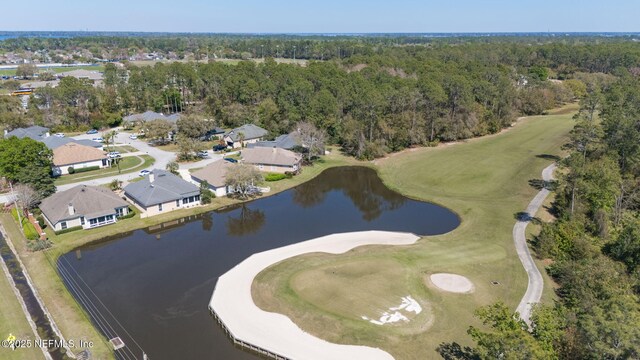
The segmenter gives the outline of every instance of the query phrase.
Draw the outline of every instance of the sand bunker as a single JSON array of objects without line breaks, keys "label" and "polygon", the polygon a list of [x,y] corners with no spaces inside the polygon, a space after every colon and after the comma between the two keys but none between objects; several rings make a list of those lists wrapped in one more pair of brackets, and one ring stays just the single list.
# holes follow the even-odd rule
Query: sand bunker
[{"label": "sand bunker", "polygon": [[418,314],[423,310],[419,303],[410,296],[405,296],[407,297],[402,297],[402,301],[400,305],[396,307],[392,307],[385,311],[382,315],[378,320],[369,318],[365,316],[360,317],[363,319],[377,325],[383,325],[388,323],[392,323],[400,321],[409,322],[410,320],[399,311],[412,312]]},{"label": "sand bunker", "polygon": [[432,274],[430,277],[431,282],[438,288],[444,291],[458,293],[469,293],[474,291],[474,286],[472,282],[467,278],[461,275],[442,273]]}]

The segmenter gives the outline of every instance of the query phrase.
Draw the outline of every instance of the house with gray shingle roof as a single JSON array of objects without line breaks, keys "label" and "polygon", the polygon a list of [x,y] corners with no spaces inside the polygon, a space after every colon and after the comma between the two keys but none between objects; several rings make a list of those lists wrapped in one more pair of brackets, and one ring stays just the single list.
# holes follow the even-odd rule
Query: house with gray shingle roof
[{"label": "house with gray shingle roof", "polygon": [[168,171],[158,169],[154,169],[140,181],[131,183],[124,188],[125,197],[139,208],[144,211],[143,217],[151,216],[183,208],[188,208],[200,205],[200,190],[198,186],[184,180]]},{"label": "house with gray shingle roof", "polygon": [[242,162],[253,165],[261,171],[283,173],[289,172],[294,173],[298,172],[301,167],[301,161],[302,159],[300,155],[289,150],[278,148],[256,147],[242,150],[241,154]]},{"label": "house with gray shingle roof", "polygon": [[229,146],[233,148],[240,148],[249,144],[255,143],[262,140],[268,133],[268,131],[253,124],[246,124],[242,126],[234,129],[230,131],[224,135],[224,140],[227,144]]},{"label": "house with gray shingle roof", "polygon": [[166,115],[152,111],[147,111],[143,113],[134,114],[123,117],[123,123],[126,125],[139,125],[143,123],[159,119],[166,120],[175,125],[180,118],[181,115],[179,113],[175,113],[170,115]]},{"label": "house with gray shingle roof", "polygon": [[21,139],[27,137],[37,141],[40,141],[50,136],[49,132],[49,128],[44,127],[35,125],[36,126],[31,126],[27,128],[17,128],[9,132],[5,131],[4,137],[8,138],[12,136],[15,136]]},{"label": "house with gray shingle roof", "polygon": [[225,196],[230,192],[229,186],[226,185],[226,174],[229,169],[230,168],[237,165],[221,159],[214,162],[192,173],[191,176],[192,180],[198,183],[206,181],[209,186],[209,189],[213,191],[217,197]]},{"label": "house with gray shingle roof", "polygon": [[117,218],[129,213],[128,203],[106,188],[80,185],[67,190],[55,193],[42,201],[40,205],[40,208],[45,219],[54,230],[58,231],[81,226],[85,229],[111,224],[117,222]]},{"label": "house with gray shingle roof", "polygon": [[289,150],[302,147],[302,145],[296,132],[291,133],[278,136],[275,140],[269,141],[259,141],[252,144],[248,145],[249,148],[258,147],[280,148]]},{"label": "house with gray shingle roof", "polygon": [[55,136],[51,136],[41,140],[41,142],[45,144],[49,149],[53,150],[68,143],[76,143],[82,145],[91,147],[102,150],[103,148],[103,144],[92,140],[84,139],[76,140],[78,139],[68,138],[66,137],[62,138]]}]

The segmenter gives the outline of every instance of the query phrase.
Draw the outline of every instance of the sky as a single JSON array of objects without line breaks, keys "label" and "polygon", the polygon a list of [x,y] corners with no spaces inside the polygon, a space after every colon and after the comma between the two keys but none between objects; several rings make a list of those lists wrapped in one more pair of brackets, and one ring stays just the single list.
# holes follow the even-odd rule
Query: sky
[{"label": "sky", "polygon": [[325,33],[450,32],[640,32],[640,0],[483,0],[396,0],[392,1],[368,0],[299,0],[295,1],[271,0],[111,0],[104,1],[79,0],[9,0],[0,5],[0,31],[116,31],[250,33]]}]

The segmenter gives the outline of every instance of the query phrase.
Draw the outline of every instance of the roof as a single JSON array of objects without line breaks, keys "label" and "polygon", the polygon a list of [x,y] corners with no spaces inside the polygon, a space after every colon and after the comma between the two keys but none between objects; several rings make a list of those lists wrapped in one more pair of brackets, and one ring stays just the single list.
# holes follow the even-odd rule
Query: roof
[{"label": "roof", "polygon": [[44,127],[38,126],[32,126],[27,128],[17,128],[6,134],[5,137],[8,138],[12,136],[15,136],[19,138],[23,138],[28,137],[35,140],[40,140],[44,138],[49,131],[49,129]]},{"label": "roof", "polygon": [[60,166],[105,159],[107,156],[105,152],[99,149],[73,142],[68,143],[53,149],[53,165]]},{"label": "roof", "polygon": [[82,69],[79,69],[75,70],[64,72],[58,74],[59,77],[65,77],[69,76],[74,77],[79,79],[102,80],[103,80],[103,76],[101,72]]},{"label": "roof", "polygon": [[39,88],[43,88],[47,86],[56,87],[59,85],[59,80],[53,80],[49,81],[35,81],[21,84],[20,87],[22,89],[27,89],[32,88],[34,89]]},{"label": "roof", "polygon": [[41,140],[40,141],[46,145],[50,149],[55,149],[59,147],[68,143],[74,143],[95,148],[102,148],[103,146],[101,143],[94,141],[86,139],[77,140],[72,138],[68,138],[64,137],[62,138],[54,136],[50,136]]},{"label": "roof", "polygon": [[180,118],[181,115],[179,113],[175,113],[170,115],[166,115],[152,111],[147,111],[143,113],[134,114],[123,117],[123,121],[126,122],[142,121],[145,122],[161,119],[166,120],[172,123],[176,123]]},{"label": "roof", "polygon": [[129,184],[124,189],[126,195],[145,207],[153,205],[177,200],[190,196],[199,195],[200,191],[199,187],[182,179],[181,177],[175,175],[168,171],[157,169],[150,171],[154,176],[154,181],[150,183],[150,175],[146,175],[143,180]]},{"label": "roof", "polygon": [[191,174],[191,177],[195,180],[201,182],[206,181],[212,186],[216,187],[220,187],[225,186],[225,176],[227,172],[230,167],[235,165],[227,161],[222,160],[218,160]]},{"label": "roof", "polygon": [[279,165],[284,166],[292,166],[300,161],[301,157],[297,154],[289,150],[278,148],[256,147],[242,150],[241,155],[244,163],[255,164]]},{"label": "roof", "polygon": [[[63,220],[72,219],[82,216],[88,218],[92,218],[115,213],[116,208],[127,206],[127,203],[115,194],[106,188],[80,185],[67,190],[55,193],[42,201],[40,205],[40,209],[51,223],[55,224]],[[69,203],[73,206],[76,214],[69,214]]]},{"label": "roof", "polygon": [[234,129],[230,131],[224,136],[228,136],[235,142],[240,141],[240,133],[244,134],[244,140],[256,139],[267,135],[268,131],[253,124],[246,124],[242,126]]},{"label": "roof", "polygon": [[297,137],[295,132],[291,132],[293,133],[278,136],[275,140],[271,141],[259,141],[255,143],[250,144],[247,146],[251,148],[256,147],[268,147],[273,148],[273,147],[285,149],[292,149],[298,146],[301,146],[301,144],[298,137]]}]

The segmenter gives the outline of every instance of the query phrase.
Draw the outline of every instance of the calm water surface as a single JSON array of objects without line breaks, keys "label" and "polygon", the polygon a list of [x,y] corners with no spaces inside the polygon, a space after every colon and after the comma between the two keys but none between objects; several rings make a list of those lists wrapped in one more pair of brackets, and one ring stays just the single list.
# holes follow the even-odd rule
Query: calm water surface
[{"label": "calm water surface", "polygon": [[95,245],[82,247],[61,257],[57,266],[67,286],[91,317],[94,325],[110,338],[117,335],[125,341],[127,348],[117,351],[118,358],[141,358],[143,349],[151,360],[166,359],[255,359],[256,356],[235,348],[208,312],[207,306],[218,277],[251,254],[337,232],[372,230],[405,231],[423,235],[441,234],[458,227],[459,218],[448,209],[432,204],[411,200],[386,188],[373,170],[358,167],[328,169],[313,180],[285,192],[221,211],[216,211],[152,228],[126,233]]}]

